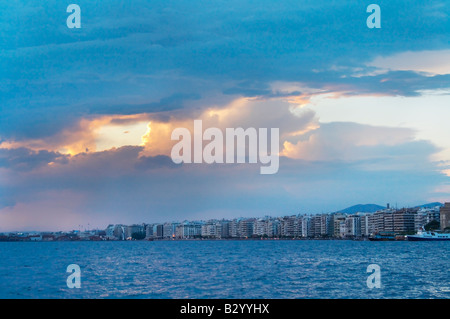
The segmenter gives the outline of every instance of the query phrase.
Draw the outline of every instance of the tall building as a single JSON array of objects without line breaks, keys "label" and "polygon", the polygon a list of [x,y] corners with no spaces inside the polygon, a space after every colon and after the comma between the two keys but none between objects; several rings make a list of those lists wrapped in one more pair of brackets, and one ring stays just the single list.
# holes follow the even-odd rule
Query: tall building
[{"label": "tall building", "polygon": [[291,238],[295,237],[295,231],[296,221],[296,217],[294,216],[285,216],[287,217],[283,217],[281,221],[281,236],[284,237],[291,237]]},{"label": "tall building", "polygon": [[163,234],[164,226],[161,224],[154,224],[153,227],[153,237],[156,238],[160,239],[163,238]]},{"label": "tall building", "polygon": [[229,228],[229,233],[230,237],[234,238],[238,237],[238,221],[237,219],[233,219],[230,223]]},{"label": "tall building", "polygon": [[238,223],[238,237],[243,237],[241,238],[247,237],[247,238],[252,236],[253,235],[254,219],[240,219]]},{"label": "tall building", "polygon": [[360,218],[361,236],[366,237],[368,237],[372,232],[370,225],[370,215],[372,214],[366,213],[359,213],[357,214],[361,217]]},{"label": "tall building", "polygon": [[109,239],[115,239],[114,233],[115,225],[111,224],[110,225],[109,224],[105,230],[106,233],[106,237]]},{"label": "tall building", "polygon": [[427,213],[422,211],[419,211],[414,217],[414,228],[416,232],[420,229],[425,225],[427,224],[426,219],[427,221]]},{"label": "tall building", "polygon": [[301,216],[297,216],[295,220],[294,227],[294,236],[298,238],[299,237],[303,237],[303,218]]},{"label": "tall building", "polygon": [[280,236],[281,229],[280,225],[280,221],[277,219],[272,219],[268,221],[267,225],[268,237],[270,237],[271,238]]},{"label": "tall building", "polygon": [[230,224],[231,224],[229,220],[222,220],[219,222],[221,226],[220,228],[221,232],[221,238],[229,238],[230,236]]},{"label": "tall building", "polygon": [[341,237],[340,229],[342,224],[345,223],[345,215],[341,213],[335,213],[337,214],[333,214],[332,221],[332,236],[337,238],[340,237]]},{"label": "tall building", "polygon": [[268,237],[268,221],[264,219],[259,219],[255,221],[254,228],[254,234],[263,237],[261,236],[267,235]]},{"label": "tall building", "polygon": [[153,233],[154,229],[152,224],[149,224],[145,225],[146,238],[152,238],[154,237]]},{"label": "tall building", "polygon": [[384,213],[383,222],[384,220],[384,231],[389,232],[393,232],[394,230],[394,220],[393,213],[395,212],[389,212],[389,211]]},{"label": "tall building", "polygon": [[345,221],[345,237],[351,237],[349,238],[357,237],[361,237],[361,221],[360,216],[354,215],[350,216],[348,216]]},{"label": "tall building", "polygon": [[422,227],[434,220],[439,222],[440,220],[440,207],[438,206],[439,207],[427,208],[420,208],[415,216],[414,224],[415,222],[415,231],[417,231]]},{"label": "tall building", "polygon": [[311,217],[311,223],[310,232],[308,232],[308,236],[311,237],[320,237],[321,235],[321,231],[322,227],[321,226],[322,222],[322,218],[321,215],[315,215]]},{"label": "tall building", "polygon": [[383,232],[393,232],[394,230],[394,217],[393,219],[394,210],[392,209],[387,209],[379,211],[378,211],[374,213],[372,218],[371,219],[371,220],[373,224],[368,226],[372,229],[374,233]]},{"label": "tall building", "polygon": [[450,228],[450,203],[448,202],[446,202],[444,206],[440,208],[440,222],[441,230],[444,231],[446,227],[447,228]]},{"label": "tall building", "polygon": [[125,227],[125,237],[126,239],[131,238],[133,234],[138,233],[144,232],[144,225],[134,224],[133,225],[129,225]]},{"label": "tall building", "polygon": [[126,226],[124,225],[115,225],[114,231],[113,233],[116,238],[120,240],[124,240],[126,239],[125,235],[126,231],[125,230]]},{"label": "tall building", "polygon": [[321,237],[325,237],[332,236],[332,231],[333,227],[332,220],[329,214],[322,214],[320,217],[320,235]]},{"label": "tall building", "polygon": [[176,235],[176,229],[179,224],[180,223],[164,223],[163,228],[163,237],[166,238],[174,238]]},{"label": "tall building", "polygon": [[186,221],[176,226],[176,237],[180,239],[186,239],[199,237],[202,233],[202,224],[201,224],[197,222],[190,222]]},{"label": "tall building", "polygon": [[401,209],[393,213],[394,232],[399,233],[414,233],[415,231],[414,217],[415,213],[413,210],[409,209]]},{"label": "tall building", "polygon": [[304,215],[302,219],[302,237],[313,237],[314,235],[313,233],[312,218],[310,215]]},{"label": "tall building", "polygon": [[201,228],[201,236],[207,238],[216,238],[218,233],[217,226],[217,224],[213,221],[208,221],[208,222],[202,225]]}]

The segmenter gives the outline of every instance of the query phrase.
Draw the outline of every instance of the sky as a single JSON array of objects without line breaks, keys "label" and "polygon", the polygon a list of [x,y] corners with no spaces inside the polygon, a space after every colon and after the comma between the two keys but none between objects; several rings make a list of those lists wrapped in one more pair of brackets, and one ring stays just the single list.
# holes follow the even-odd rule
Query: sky
[{"label": "sky", "polygon": [[[111,223],[140,223],[331,212],[359,203],[410,206],[437,201],[450,201],[450,1],[425,1],[359,1],[217,0],[169,1],[19,0],[0,3],[0,231],[27,230],[68,230],[84,228],[104,228]],[[280,164],[278,172],[272,175],[259,175],[260,164],[175,164],[170,157],[172,146],[171,133],[177,127],[192,128],[196,119],[202,119],[204,127],[231,128],[280,128]],[[81,7],[81,29],[68,29],[66,7],[73,2]],[[381,8],[381,28],[368,29],[366,8],[373,2]]]}]

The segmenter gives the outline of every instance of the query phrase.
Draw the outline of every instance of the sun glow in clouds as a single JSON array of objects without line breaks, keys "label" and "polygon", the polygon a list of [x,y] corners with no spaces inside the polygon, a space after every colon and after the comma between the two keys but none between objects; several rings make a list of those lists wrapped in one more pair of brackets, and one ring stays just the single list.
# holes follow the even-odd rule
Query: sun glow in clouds
[{"label": "sun glow in clouds", "polygon": [[142,145],[144,140],[144,136],[148,135],[150,131],[150,124],[146,121],[140,121],[140,122],[124,124],[110,124],[100,127],[96,132],[97,137],[96,140],[96,151],[101,151],[128,145]]}]

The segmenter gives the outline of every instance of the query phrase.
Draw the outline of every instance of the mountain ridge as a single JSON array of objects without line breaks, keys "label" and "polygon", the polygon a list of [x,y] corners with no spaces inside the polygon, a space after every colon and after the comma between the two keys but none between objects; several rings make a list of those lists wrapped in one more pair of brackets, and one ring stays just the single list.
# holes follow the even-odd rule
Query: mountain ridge
[{"label": "mountain ridge", "polygon": [[[386,209],[386,206],[383,206],[375,204],[357,204],[337,211],[334,213],[341,213],[352,214],[360,212],[369,213],[373,213],[379,210]],[[441,207],[445,205],[439,202],[430,202],[432,203],[421,204],[423,205],[414,206],[414,208],[432,208],[437,206]]]},{"label": "mountain ridge", "polygon": [[431,202],[433,203],[422,204],[424,205],[415,206],[415,208],[432,208],[437,206],[441,207],[445,205],[439,202]]},{"label": "mountain ridge", "polygon": [[382,209],[384,209],[387,207],[374,204],[358,204],[336,211],[336,213],[338,213],[353,214],[359,212],[363,212],[372,213]]}]

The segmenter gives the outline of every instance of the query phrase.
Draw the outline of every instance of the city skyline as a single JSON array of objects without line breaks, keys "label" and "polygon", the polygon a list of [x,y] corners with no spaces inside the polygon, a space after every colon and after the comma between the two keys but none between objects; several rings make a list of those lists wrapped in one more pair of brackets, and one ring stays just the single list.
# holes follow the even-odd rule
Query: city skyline
[{"label": "city skyline", "polygon": [[362,212],[348,213],[340,212],[317,214],[301,214],[285,216],[269,216],[249,218],[222,219],[156,223],[145,223],[128,225],[120,224],[109,224],[106,229],[74,230],[67,232],[26,232],[0,233],[0,241],[67,241],[142,240],[175,240],[198,239],[357,239],[369,239],[382,234],[391,234],[393,240],[406,240],[404,236],[414,234],[428,225],[438,222],[441,231],[450,231],[450,224],[448,220],[450,216],[450,202],[443,205],[396,209],[388,207],[372,212]]},{"label": "city skyline", "polygon": [[[339,210],[332,212],[322,212],[318,213],[306,212],[301,212],[282,215],[270,215],[270,214],[254,216],[224,217],[190,220],[186,219],[182,220],[175,220],[145,221],[129,223],[109,223],[107,228],[112,225],[115,226],[123,226],[127,227],[149,225],[179,225],[187,223],[195,223],[205,224],[211,222],[239,220],[258,220],[279,219],[296,216],[299,217],[311,218],[315,216],[322,216],[326,215],[331,216],[342,214],[346,216],[367,215],[372,215],[379,212],[391,211],[389,212],[409,210],[417,212],[424,212],[437,211],[444,208],[448,210],[450,206],[447,202],[443,203],[434,202],[410,207],[405,207],[391,206],[389,202],[385,207],[374,204],[355,205]],[[86,224],[81,224],[65,230],[61,229],[53,230],[48,229],[44,230],[12,230],[0,231],[0,233],[33,233],[78,232],[89,232],[103,230],[105,227],[93,227],[88,223]]]}]

